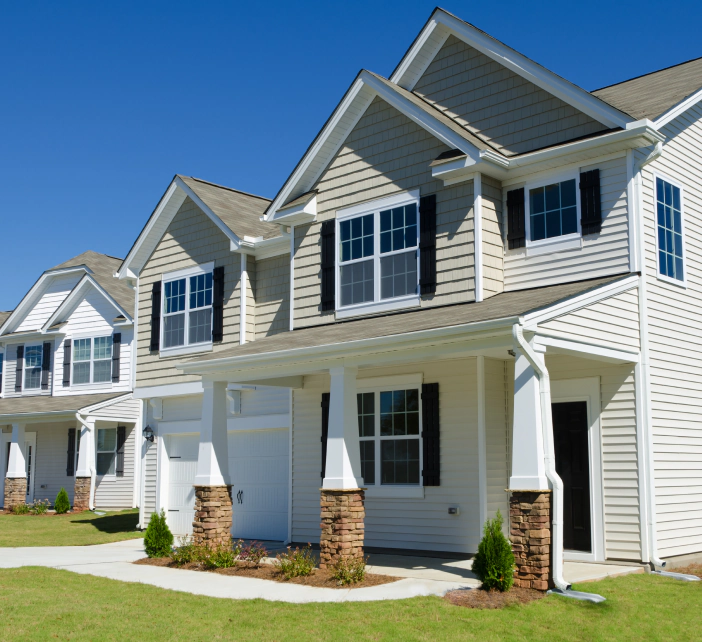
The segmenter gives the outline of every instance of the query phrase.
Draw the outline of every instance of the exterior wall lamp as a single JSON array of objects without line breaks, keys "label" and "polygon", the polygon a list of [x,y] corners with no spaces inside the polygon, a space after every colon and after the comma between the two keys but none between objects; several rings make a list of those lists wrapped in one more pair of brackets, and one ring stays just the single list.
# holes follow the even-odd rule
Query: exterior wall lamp
[{"label": "exterior wall lamp", "polygon": [[143,429],[143,435],[145,439],[145,440],[153,443],[154,441],[154,432],[152,428],[148,425]]}]

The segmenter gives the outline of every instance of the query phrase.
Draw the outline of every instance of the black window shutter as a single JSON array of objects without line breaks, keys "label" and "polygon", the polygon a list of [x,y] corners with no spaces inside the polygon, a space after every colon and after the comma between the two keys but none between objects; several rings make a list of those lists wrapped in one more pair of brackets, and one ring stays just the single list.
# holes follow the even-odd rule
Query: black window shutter
[{"label": "black window shutter", "polygon": [[70,477],[74,476],[75,472],[75,466],[76,428],[69,428],[68,431],[67,465],[66,474]]},{"label": "black window shutter", "polygon": [[15,386],[15,392],[22,392],[22,377],[23,369],[24,349],[24,345],[17,346],[16,367],[16,373]]},{"label": "black window shutter", "polygon": [[69,387],[71,379],[70,373],[71,367],[71,350],[72,342],[69,338],[64,341],[63,375],[63,387]]},{"label": "black window shutter", "polygon": [[45,342],[43,345],[42,364],[41,379],[41,390],[49,390],[49,374],[51,366],[51,342]]},{"label": "black window shutter", "polygon": [[115,473],[117,477],[123,477],[124,475],[125,450],[126,434],[126,427],[120,425],[117,429],[117,444]]},{"label": "black window shutter", "polygon": [[600,179],[599,168],[580,174],[581,217],[581,223],[582,235],[596,234],[601,232],[602,219],[601,206]]},{"label": "black window shutter", "polygon": [[162,283],[159,280],[152,285],[152,302],[150,351],[159,351],[160,347],[160,332],[161,310],[161,297]]},{"label": "black window shutter", "polygon": [[213,342],[223,342],[223,316],[224,294],[224,266],[214,267],[213,274],[213,309],[212,338]]},{"label": "black window shutter", "polygon": [[117,384],[120,380],[120,363],[121,341],[121,333],[115,333],[113,336],[112,363],[112,382]]},{"label": "black window shutter", "polygon": [[327,446],[329,422],[330,393],[323,393],[321,405],[322,409],[322,433],[321,437],[322,451],[322,464],[321,477],[323,480],[325,476],[326,464]]},{"label": "black window shutter", "polygon": [[516,249],[524,247],[526,243],[525,204],[525,192],[524,188],[507,191],[508,230],[507,238],[509,249]]},{"label": "black window shutter", "polygon": [[420,198],[419,214],[420,218],[420,240],[419,244],[420,254],[420,293],[423,295],[436,293],[436,194],[431,194]]},{"label": "black window shutter", "polygon": [[334,219],[323,222],[321,226],[321,311],[335,310],[335,261],[336,251],[335,228],[336,223]]},{"label": "black window shutter", "polygon": [[440,428],[439,405],[439,383],[434,383],[422,384],[422,410],[423,466],[423,486],[440,486]]}]

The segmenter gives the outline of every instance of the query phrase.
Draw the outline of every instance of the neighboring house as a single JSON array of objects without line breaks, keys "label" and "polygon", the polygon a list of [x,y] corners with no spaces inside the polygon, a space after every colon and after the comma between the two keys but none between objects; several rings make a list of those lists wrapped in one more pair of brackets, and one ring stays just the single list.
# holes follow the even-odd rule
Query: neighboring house
[{"label": "neighboring house", "polygon": [[[437,8],[389,79],[362,70],[272,203],[177,176],[118,273],[139,283],[138,397],[149,398],[160,447],[147,455],[144,505],[194,512],[195,535],[217,541],[230,527],[228,487],[233,497],[234,535],[250,497],[259,509],[268,496],[284,497],[277,483],[284,477],[289,517],[287,541],[320,542],[324,564],[341,555],[360,556],[363,546],[468,555],[476,552],[484,521],[499,511],[508,516],[519,565],[518,584],[543,589],[551,582],[563,587],[562,560],[662,563],[662,560],[702,552],[702,350],[697,339],[701,326],[702,58],[590,93],[556,75],[474,27]],[[282,402],[290,392],[291,426],[285,443],[282,420],[234,419],[232,411],[246,410],[245,387]],[[250,428],[281,429],[271,441],[237,438],[236,420]],[[291,279],[290,297],[256,299],[258,292]]]},{"label": "neighboring house", "polygon": [[141,403],[132,399],[134,291],[112,277],[121,260],[89,251],[43,273],[13,312],[0,314],[0,470],[4,508],[8,509],[18,503],[47,499],[52,503],[61,487],[65,487],[74,508],[129,508],[137,506],[139,482],[139,460]]}]

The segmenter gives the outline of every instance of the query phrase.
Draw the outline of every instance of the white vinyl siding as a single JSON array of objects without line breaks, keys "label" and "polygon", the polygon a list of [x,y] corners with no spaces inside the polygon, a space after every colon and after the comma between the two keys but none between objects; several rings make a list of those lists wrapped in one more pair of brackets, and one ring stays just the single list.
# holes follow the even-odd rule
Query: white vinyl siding
[{"label": "white vinyl siding", "polygon": [[36,299],[34,304],[14,330],[17,332],[38,330],[42,327],[68,295],[84,274],[84,272],[76,272],[61,276],[55,276],[48,279],[40,291],[35,294]]},{"label": "white vinyl siding", "polygon": [[35,480],[34,493],[35,499],[42,500],[48,499],[52,505],[61,487],[65,488],[72,505],[74,494],[75,477],[67,475],[68,430],[75,427],[75,422],[64,421],[48,424],[33,424],[27,428],[36,432]]}]

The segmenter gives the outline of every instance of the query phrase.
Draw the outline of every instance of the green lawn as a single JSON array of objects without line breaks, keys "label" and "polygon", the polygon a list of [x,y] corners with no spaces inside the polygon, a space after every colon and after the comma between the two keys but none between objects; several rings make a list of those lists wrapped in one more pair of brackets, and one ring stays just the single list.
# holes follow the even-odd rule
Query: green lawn
[{"label": "green lawn", "polygon": [[582,590],[596,591],[608,597],[605,603],[597,605],[551,596],[536,602],[499,611],[475,610],[453,606],[440,598],[417,598],[412,600],[347,604],[321,604],[299,605],[208,598],[45,568],[0,569],[0,640],[52,639],[71,640],[267,640],[572,640],[699,640],[702,623],[702,586],[654,576],[632,575],[579,586]]},{"label": "green lawn", "polygon": [[99,515],[89,512],[61,515],[54,515],[45,517],[28,515],[20,516],[0,514],[0,547],[53,546],[88,545],[107,543],[142,537],[142,533],[135,530],[138,522],[138,510],[117,511]]}]

